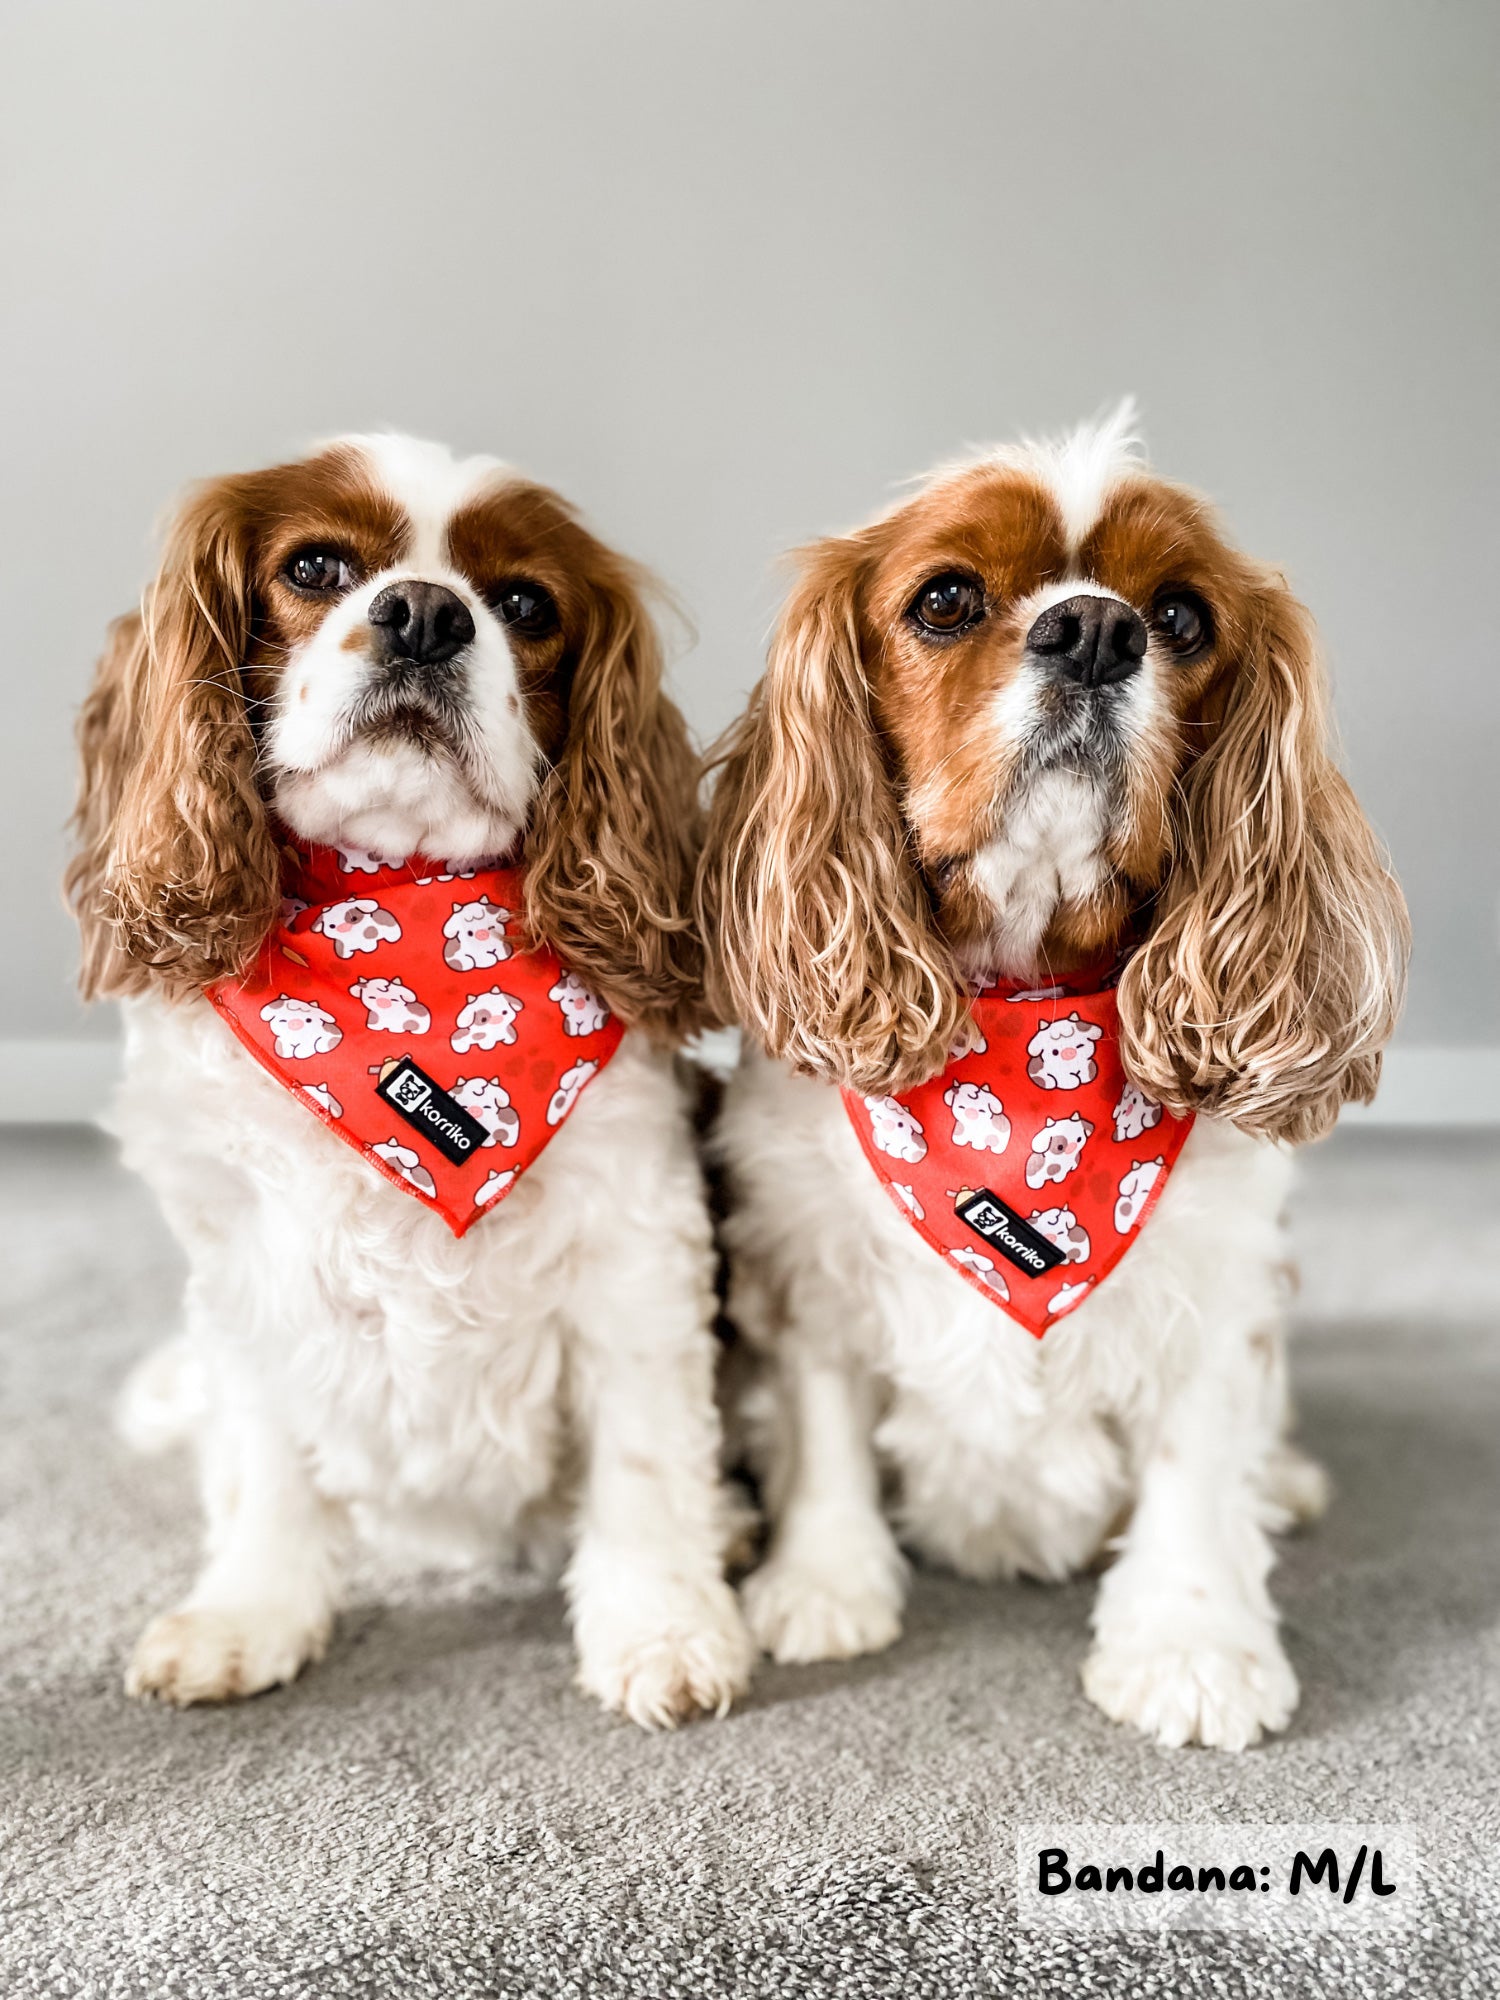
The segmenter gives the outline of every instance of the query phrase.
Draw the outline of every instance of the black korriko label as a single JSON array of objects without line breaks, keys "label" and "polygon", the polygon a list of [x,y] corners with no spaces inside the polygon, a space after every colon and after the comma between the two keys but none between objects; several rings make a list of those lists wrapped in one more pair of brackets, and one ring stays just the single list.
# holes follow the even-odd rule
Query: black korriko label
[{"label": "black korriko label", "polygon": [[462,1163],[483,1147],[488,1136],[487,1128],[474,1118],[408,1056],[401,1057],[385,1073],[376,1087],[377,1094],[394,1108],[402,1118],[451,1162]]},{"label": "black korriko label", "polygon": [[955,1213],[988,1244],[997,1249],[1017,1268],[1030,1274],[1040,1276],[1066,1261],[1065,1254],[1019,1215],[1003,1200],[988,1190],[966,1192],[955,1204]]}]

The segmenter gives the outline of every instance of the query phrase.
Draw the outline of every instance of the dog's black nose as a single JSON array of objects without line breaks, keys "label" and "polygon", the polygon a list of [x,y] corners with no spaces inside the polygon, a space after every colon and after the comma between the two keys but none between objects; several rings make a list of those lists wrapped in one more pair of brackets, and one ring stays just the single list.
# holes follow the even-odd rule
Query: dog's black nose
[{"label": "dog's black nose", "polygon": [[1148,636],[1145,624],[1133,608],[1117,599],[1082,593],[1042,611],[1027,635],[1029,651],[1054,660],[1061,674],[1087,688],[1123,681],[1136,671],[1147,649]]},{"label": "dog's black nose", "polygon": [[414,580],[394,583],[381,590],[370,604],[367,616],[374,635],[376,656],[388,662],[409,662],[416,665],[438,665],[451,659],[476,636],[474,622],[469,610],[454,592],[441,584]]}]

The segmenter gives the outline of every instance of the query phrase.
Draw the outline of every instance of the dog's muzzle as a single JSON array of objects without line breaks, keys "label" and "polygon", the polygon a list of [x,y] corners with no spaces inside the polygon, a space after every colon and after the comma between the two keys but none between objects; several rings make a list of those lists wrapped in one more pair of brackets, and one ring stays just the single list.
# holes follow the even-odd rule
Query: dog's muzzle
[{"label": "dog's muzzle", "polygon": [[1081,593],[1049,607],[1038,616],[1027,635],[1027,651],[1050,664],[1060,677],[1088,690],[1125,681],[1137,672],[1148,647],[1147,627],[1132,607],[1116,598]]}]

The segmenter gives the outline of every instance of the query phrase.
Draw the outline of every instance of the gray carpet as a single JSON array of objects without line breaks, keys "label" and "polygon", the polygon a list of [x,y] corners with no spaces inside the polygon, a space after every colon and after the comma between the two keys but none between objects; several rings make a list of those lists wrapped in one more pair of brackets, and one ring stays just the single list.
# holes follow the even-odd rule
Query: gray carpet
[{"label": "gray carpet", "polygon": [[[0,1144],[0,1676],[0,1991],[10,2000],[39,1995],[683,1995],[1276,1995],[1492,1996],[1500,1987],[1497,1797],[1500,1793],[1500,1140],[1346,1134],[1308,1160],[1296,1221],[1304,1272],[1297,1369],[1304,1438],[1334,1472],[1339,1498],[1320,1530],[1287,1546],[1278,1588],[1305,1700],[1289,1736],[1239,1758],[1159,1750],[1105,1723],[1079,1695],[1088,1587],[975,1589],[937,1576],[918,1580],[906,1640],[890,1654],[846,1668],[764,1669],[749,1703],[729,1720],[650,1740],[575,1695],[558,1597],[526,1581],[488,1577],[465,1587],[366,1574],[328,1661],[295,1687],[231,1711],[172,1713],[125,1702],[121,1663],[139,1625],[187,1582],[195,1544],[184,1461],[132,1462],[111,1437],[106,1413],[128,1362],[173,1321],[177,1265],[148,1200],[91,1134],[11,1131]],[[1065,1938],[1016,1928],[1009,1841],[1018,1821],[1405,1821],[1426,1855],[1427,1909],[1399,1939]]]}]

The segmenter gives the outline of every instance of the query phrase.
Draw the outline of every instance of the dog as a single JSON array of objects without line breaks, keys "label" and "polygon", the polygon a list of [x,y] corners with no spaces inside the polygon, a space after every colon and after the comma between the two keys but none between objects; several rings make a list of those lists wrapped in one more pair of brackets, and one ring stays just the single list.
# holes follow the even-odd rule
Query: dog
[{"label": "dog", "polygon": [[[730,1193],[731,1314],[764,1367],[744,1412],[770,1515],[770,1550],[743,1592],[755,1638],[780,1661],[848,1657],[888,1646],[900,1633],[908,1549],[971,1577],[1066,1577],[1094,1561],[1118,1520],[1130,1522],[1097,1596],[1083,1687],[1103,1712],[1162,1741],[1240,1748],[1289,1722],[1298,1694],[1267,1586],[1273,1528],[1322,1505],[1322,1473],[1285,1443],[1278,1217],[1288,1193],[1288,1146],[1326,1133],[1345,1100],[1369,1100],[1400,1005],[1408,943],[1404,902],[1327,744],[1327,694],[1309,617],[1278,574],[1234,550],[1206,502],[1148,469],[1126,408],[1061,440],[996,449],[940,471],[865,527],[806,548],[762,681],[724,746],[698,888],[718,1012],[743,1024],[748,1049],[728,1088],[717,1140]],[[920,1161],[908,1093],[936,1095],[955,1051],[982,1078],[966,1025],[974,993],[996,985],[1020,1023],[1016,1073],[1080,1117],[1103,1087],[1104,1003],[1118,1019],[1117,1081],[1050,1172],[1067,1176],[1068,1207],[1005,1214],[970,1188],[882,1184],[879,1149]],[[1028,1331],[978,1287],[1034,1287],[1045,1328]],[[1031,1186],[1048,1178],[1045,1122],[996,1084],[1007,1114],[1038,1131]],[[963,1235],[965,1203],[1010,1261]],[[1079,1268],[1125,1254],[1108,1276]],[[1006,1166],[979,1156],[971,1178]]]},{"label": "dog", "polygon": [[[133,1654],[127,1688],[175,1703],[228,1700],[289,1681],[328,1646],[348,1539],[366,1531],[436,1559],[561,1550],[582,1687],[647,1727],[726,1708],[745,1686],[753,1652],[721,1564],[727,1517],[718,1482],[712,1242],[693,1136],[670,1056],[701,1010],[701,956],[690,919],[698,771],[681,718],[666,696],[644,573],[596,539],[557,495],[495,461],[385,435],[343,439],[294,462],[203,484],[178,513],[141,613],[117,623],[79,722],[83,772],[69,894],[82,929],[84,992],[124,999],[128,1067],[116,1117],[126,1157],[153,1186],[190,1262],[184,1336],[145,1364],[126,1400],[126,1425],[144,1440],[192,1431],[209,1527],[206,1564],[180,1605],[150,1623]],[[526,936],[554,953],[598,1017],[626,1027],[609,1063],[567,1073],[554,1136],[523,1175],[509,1162],[465,1200],[461,1239],[431,1210],[443,1161],[381,1120],[364,1159],[341,1140],[351,1113],[315,1067],[342,1035],[328,1009],[298,998],[298,952],[264,1015],[279,1056],[311,1064],[309,1085],[286,1089],[253,1060],[203,994],[245,974],[278,919],[286,838],[326,850],[354,885],[419,855],[443,858],[416,886],[473,878],[487,858],[515,855],[525,867],[525,919],[504,942],[512,911],[433,888],[434,930],[466,969],[507,961]],[[402,981],[370,974],[347,988],[396,1055],[408,1036],[422,1059],[449,1027]],[[371,891],[343,902],[325,934],[380,963],[396,920]],[[470,998],[451,1047],[486,1051],[515,1040],[516,1000],[498,989]],[[517,1124],[497,1079],[459,1080],[485,1143],[513,1144]]]}]

